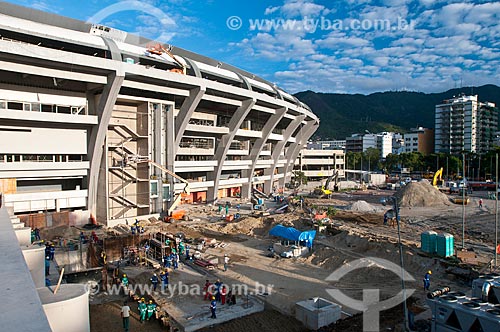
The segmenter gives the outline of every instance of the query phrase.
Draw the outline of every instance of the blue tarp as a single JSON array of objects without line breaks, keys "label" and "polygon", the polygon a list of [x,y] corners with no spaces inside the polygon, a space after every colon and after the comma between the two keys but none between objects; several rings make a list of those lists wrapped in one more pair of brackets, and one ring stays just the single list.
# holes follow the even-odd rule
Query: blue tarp
[{"label": "blue tarp", "polygon": [[296,241],[305,241],[307,247],[312,247],[313,241],[316,234],[315,230],[306,231],[302,232],[292,227],[286,227],[281,225],[277,225],[270,230],[269,234],[275,236],[281,237],[289,240]]}]

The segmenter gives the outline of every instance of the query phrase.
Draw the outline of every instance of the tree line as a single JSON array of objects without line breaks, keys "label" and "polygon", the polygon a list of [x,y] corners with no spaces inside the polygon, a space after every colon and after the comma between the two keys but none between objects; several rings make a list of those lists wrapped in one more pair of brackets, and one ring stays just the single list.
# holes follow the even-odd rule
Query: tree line
[{"label": "tree line", "polygon": [[443,177],[452,179],[463,176],[463,162],[465,158],[465,176],[470,180],[476,180],[481,181],[494,179],[496,170],[496,154],[500,154],[500,147],[493,150],[481,155],[465,151],[461,154],[457,155],[453,155],[444,153],[435,153],[424,155],[419,152],[415,152],[396,154],[389,154],[384,158],[380,158],[380,150],[373,148],[369,148],[364,152],[347,152],[345,157],[346,169],[379,172],[387,174],[400,173],[402,169],[407,169],[413,174],[429,175],[443,167]]}]

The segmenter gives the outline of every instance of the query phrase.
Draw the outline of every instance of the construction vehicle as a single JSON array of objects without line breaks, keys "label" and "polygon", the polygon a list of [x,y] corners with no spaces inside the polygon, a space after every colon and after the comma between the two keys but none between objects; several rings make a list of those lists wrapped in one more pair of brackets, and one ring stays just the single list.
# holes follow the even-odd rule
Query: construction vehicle
[{"label": "construction vehicle", "polygon": [[324,186],[318,187],[314,189],[313,194],[315,196],[323,197],[327,197],[328,198],[332,193],[332,192],[329,188],[330,182],[333,180],[335,184],[334,186],[334,190],[338,192],[338,180],[339,172],[337,169],[326,181]]},{"label": "construction vehicle", "polygon": [[154,54],[160,56],[164,53],[168,55],[173,60],[175,64],[179,66],[179,68],[175,68],[170,70],[172,72],[180,73],[186,75],[186,65],[181,61],[173,54],[171,52],[172,47],[171,45],[167,48],[163,47],[160,43],[150,47],[148,47],[147,51],[152,54]]},{"label": "construction vehicle", "polygon": [[150,160],[146,157],[134,155],[127,157],[127,163],[137,163],[135,164],[144,163],[148,163],[159,169],[163,172],[167,174],[185,184],[183,188],[182,193],[177,194],[177,195],[167,211],[167,214],[165,220],[170,221],[173,219],[179,220],[185,218],[185,211],[181,210],[174,211],[177,206],[180,202],[183,196],[190,193],[189,182],[183,178],[159,164],[154,161]]},{"label": "construction vehicle", "polygon": [[436,171],[433,177],[432,185],[437,189],[441,189],[439,188],[442,187],[443,183],[442,176],[443,172],[443,168],[441,168],[437,171]]}]

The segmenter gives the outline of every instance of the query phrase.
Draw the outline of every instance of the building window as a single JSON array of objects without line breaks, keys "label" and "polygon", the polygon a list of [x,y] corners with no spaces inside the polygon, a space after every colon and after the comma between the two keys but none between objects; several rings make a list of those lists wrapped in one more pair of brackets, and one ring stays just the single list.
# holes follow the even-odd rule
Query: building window
[{"label": "building window", "polygon": [[158,197],[158,182],[157,180],[154,180],[150,181],[150,198],[151,196],[153,198]]}]

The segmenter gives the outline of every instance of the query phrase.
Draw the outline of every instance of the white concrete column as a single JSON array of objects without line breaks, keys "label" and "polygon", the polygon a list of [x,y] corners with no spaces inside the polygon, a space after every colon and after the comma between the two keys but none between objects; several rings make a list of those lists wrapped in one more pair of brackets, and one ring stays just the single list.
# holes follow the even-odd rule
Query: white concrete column
[{"label": "white concrete column", "polygon": [[209,188],[208,187],[207,200],[208,202],[216,200],[219,187],[219,183],[223,166],[225,160],[232,141],[236,135],[237,131],[256,102],[256,99],[248,99],[243,101],[241,106],[237,108],[230,120],[228,127],[229,127],[229,133],[222,136],[215,152],[214,159],[218,162],[213,172],[208,173],[207,181],[214,181],[214,186]]},{"label": "white concrete column", "polygon": [[105,85],[95,112],[99,120],[98,124],[92,128],[90,135],[88,147],[88,160],[90,160],[90,166],[88,184],[88,209],[91,215],[92,216],[96,217],[97,205],[97,192],[99,180],[99,172],[104,150],[104,145],[109,123],[116,100],[125,77],[124,73],[121,69],[116,71],[108,76],[108,83]]},{"label": "white concrete column", "polygon": [[273,160],[273,164],[271,168],[265,170],[264,174],[270,176],[270,180],[265,182],[264,188],[265,192],[271,192],[274,179],[274,175],[278,164],[279,158],[283,151],[287,143],[290,138],[306,117],[305,115],[300,115],[295,118],[289,125],[286,129],[283,135],[283,140],[278,142],[275,147],[272,153],[271,159]]},{"label": "white concrete column", "polygon": [[319,127],[319,123],[312,121],[308,121],[306,125],[300,131],[296,138],[296,142],[290,145],[287,150],[286,154],[287,156],[287,160],[284,168],[284,172],[285,176],[280,180],[280,186],[284,186],[287,180],[288,173],[292,171],[296,159],[300,151],[307,142],[308,140],[314,133]]},{"label": "white concrete column", "polygon": [[251,198],[252,180],[256,165],[257,160],[262,150],[264,145],[272,132],[272,131],[278,124],[287,112],[288,108],[284,107],[275,110],[275,114],[270,117],[264,126],[262,130],[262,137],[256,140],[248,156],[247,160],[251,160],[251,164],[249,169],[242,171],[242,177],[248,178],[248,183],[243,184],[241,194],[242,198]]},{"label": "white concrete column", "polygon": [[175,136],[174,155],[176,155],[182,138],[185,130],[191,118],[203,96],[206,90],[206,86],[202,85],[194,88],[189,91],[189,95],[184,101],[175,120]]}]

